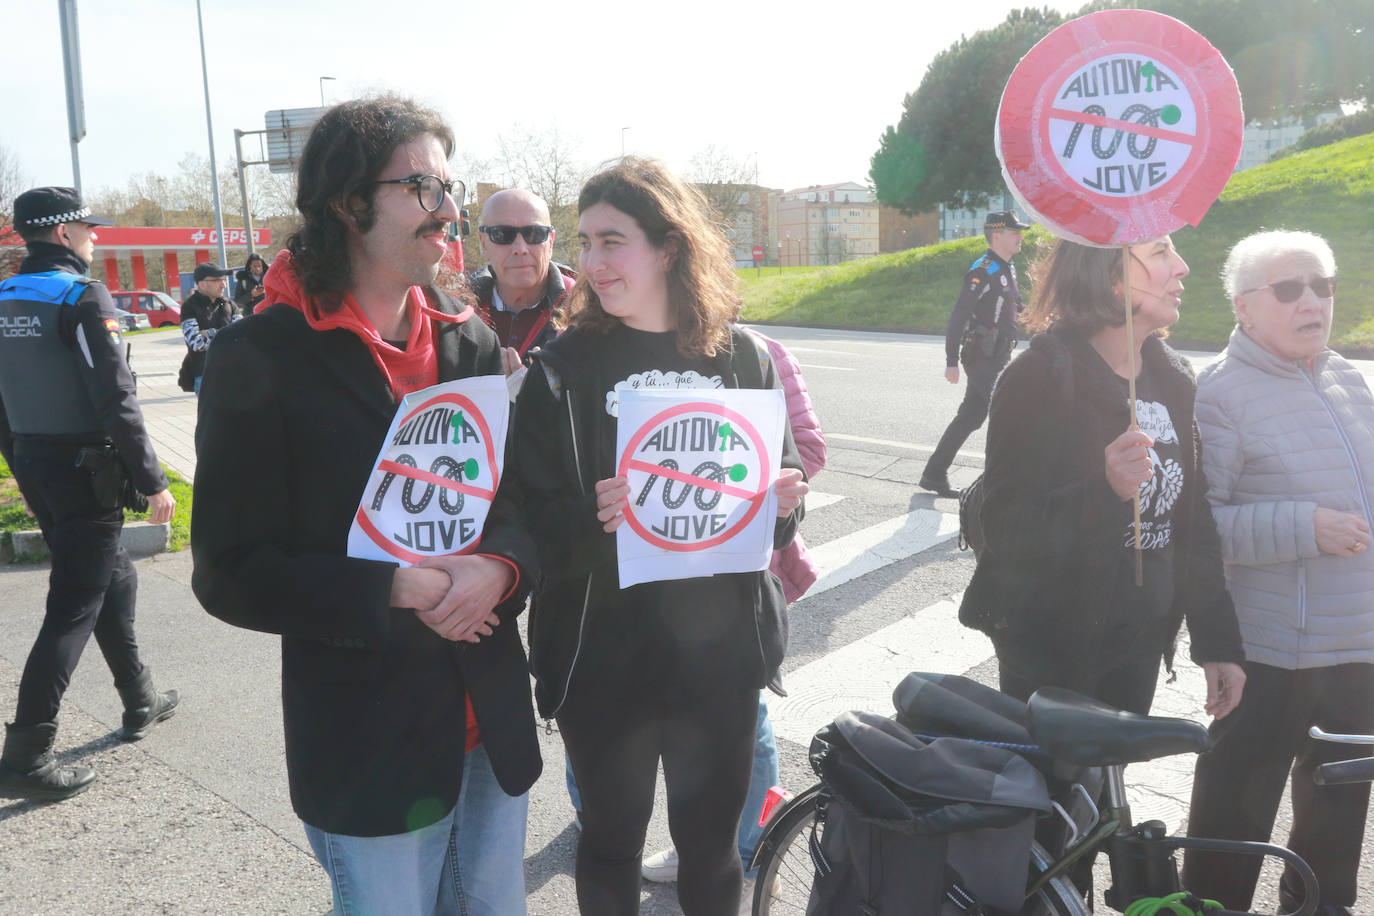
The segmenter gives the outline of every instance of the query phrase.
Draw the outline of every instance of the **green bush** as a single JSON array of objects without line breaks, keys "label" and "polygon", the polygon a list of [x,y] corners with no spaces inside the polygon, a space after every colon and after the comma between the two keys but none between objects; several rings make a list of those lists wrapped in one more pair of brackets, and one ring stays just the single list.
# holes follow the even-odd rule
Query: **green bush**
[{"label": "green bush", "polygon": [[1272,161],[1287,157],[1299,152],[1327,145],[1349,138],[1374,132],[1374,108],[1368,108],[1353,114],[1342,116],[1304,132],[1293,145],[1277,151],[1271,156]]}]

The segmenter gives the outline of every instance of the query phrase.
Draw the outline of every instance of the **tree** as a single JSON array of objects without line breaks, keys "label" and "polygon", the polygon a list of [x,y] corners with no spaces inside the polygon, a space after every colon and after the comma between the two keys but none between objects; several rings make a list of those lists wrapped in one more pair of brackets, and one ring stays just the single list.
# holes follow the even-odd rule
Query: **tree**
[{"label": "tree", "polygon": [[13,223],[14,199],[28,187],[18,163],[18,159],[6,145],[0,143],[0,279],[7,278],[16,272],[25,254],[25,250],[19,242]]},{"label": "tree", "polygon": [[999,26],[961,39],[933,59],[915,93],[906,96],[901,122],[885,131],[871,162],[870,177],[879,201],[911,213],[930,210],[942,203],[958,208],[977,207],[1003,188],[1000,168],[993,143],[993,130],[1002,91],[1013,68],[1029,49],[1063,20],[1052,10],[1013,10]]},{"label": "tree", "polygon": [[[922,212],[943,203],[956,208],[977,207],[1002,190],[1003,182],[993,142],[996,112],[1009,74],[1024,54],[1063,20],[1053,10],[1013,10],[999,26],[959,40],[933,59],[916,91],[905,98],[902,119],[883,133],[871,162],[870,176],[879,200],[908,212]],[[1076,15],[1108,8],[1147,8],[1182,20],[1209,40],[1235,69],[1247,118],[1329,110],[1343,103],[1374,104],[1374,31],[1369,24],[1369,0],[1094,0]]]},{"label": "tree", "polygon": [[[551,222],[556,231],[554,254],[556,260],[575,264],[577,256],[577,196],[589,173],[587,168],[577,157],[577,143],[564,135],[554,126],[538,132],[517,124],[510,133],[497,135],[498,160],[475,161],[483,168],[481,173],[474,173],[474,189],[477,177],[493,180],[505,187],[527,189],[542,199],[549,205]],[[470,267],[480,266],[474,261]]]},{"label": "tree", "polygon": [[697,151],[690,159],[688,177],[703,194],[715,220],[729,238],[733,241],[741,207],[749,203],[748,194],[756,188],[754,163],[737,158],[724,148],[711,144]]}]

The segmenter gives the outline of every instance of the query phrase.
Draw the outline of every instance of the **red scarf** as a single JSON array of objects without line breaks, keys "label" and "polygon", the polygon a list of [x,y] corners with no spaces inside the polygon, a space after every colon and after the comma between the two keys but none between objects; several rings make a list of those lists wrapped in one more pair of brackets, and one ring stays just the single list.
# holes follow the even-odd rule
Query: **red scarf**
[{"label": "red scarf", "polygon": [[463,323],[475,314],[470,305],[457,315],[451,315],[429,307],[422,287],[412,286],[407,293],[406,308],[410,323],[410,332],[404,350],[394,346],[383,339],[351,294],[342,293],[342,307],[330,312],[321,307],[320,298],[307,293],[301,281],[291,253],[284,248],[278,254],[263,279],[266,301],[284,303],[302,312],[311,328],[320,331],[343,328],[352,332],[366,345],[397,401],[406,394],[438,383],[437,353],[435,346],[435,321]]}]

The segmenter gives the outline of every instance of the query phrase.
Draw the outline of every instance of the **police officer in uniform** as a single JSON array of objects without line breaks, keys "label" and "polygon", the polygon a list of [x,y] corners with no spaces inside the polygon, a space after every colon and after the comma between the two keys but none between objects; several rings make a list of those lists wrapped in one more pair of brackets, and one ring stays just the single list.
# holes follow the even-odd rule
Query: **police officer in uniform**
[{"label": "police officer in uniform", "polygon": [[0,285],[0,446],[51,549],[52,563],[45,617],[24,669],[13,723],[7,723],[0,763],[0,797],[61,800],[86,789],[95,776],[91,768],[58,766],[52,754],[61,699],[88,639],[94,634],[125,708],[119,737],[130,741],[142,738],[153,724],[172,716],[178,701],[177,691],[158,692],[139,656],[134,630],[136,572],[119,539],[124,517],[119,497],[131,486],[147,498],[153,522],[170,521],[176,505],[145,430],[112,298],[104,285],[85,276],[92,258],[97,227],[113,223],[92,215],[76,188],[42,187],[19,194],[14,203],[14,224],[28,251],[18,273]]},{"label": "police officer in uniform", "polygon": [[949,483],[948,470],[960,446],[986,421],[993,385],[999,372],[1007,364],[1015,338],[1016,318],[1023,305],[1011,259],[1021,250],[1022,232],[1032,224],[1021,222],[1013,211],[993,211],[986,216],[984,230],[989,249],[971,265],[946,329],[946,378],[952,385],[959,382],[959,362],[963,363],[968,381],[963,401],[932,454],[919,481],[919,486],[942,497],[959,496]]}]

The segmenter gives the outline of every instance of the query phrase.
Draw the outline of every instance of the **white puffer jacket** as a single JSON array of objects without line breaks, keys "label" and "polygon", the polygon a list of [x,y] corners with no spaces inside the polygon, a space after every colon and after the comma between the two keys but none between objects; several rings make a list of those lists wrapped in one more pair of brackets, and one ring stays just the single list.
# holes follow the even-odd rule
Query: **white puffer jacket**
[{"label": "white puffer jacket", "polygon": [[1223,549],[1229,590],[1235,603],[1248,660],[1289,670],[1374,661],[1374,550],[1347,559],[1320,553],[1314,535],[1314,512],[1318,506],[1359,514],[1374,525],[1370,490],[1374,483],[1374,397],[1361,374],[1345,358],[1325,349],[1310,370],[1306,363],[1285,361],[1266,351],[1237,327],[1219,361],[1199,373],[1196,414],[1203,440],[1202,459]]}]

